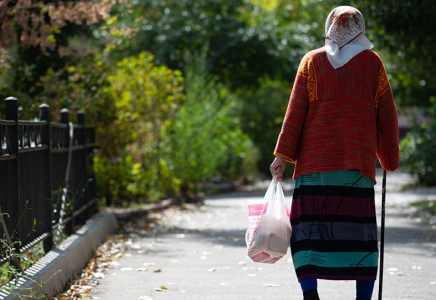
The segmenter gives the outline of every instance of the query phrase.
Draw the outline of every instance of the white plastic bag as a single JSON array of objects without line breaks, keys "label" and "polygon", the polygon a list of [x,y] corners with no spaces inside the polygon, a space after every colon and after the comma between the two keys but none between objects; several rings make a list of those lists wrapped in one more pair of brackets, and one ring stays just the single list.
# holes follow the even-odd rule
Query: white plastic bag
[{"label": "white plastic bag", "polygon": [[290,213],[286,205],[284,195],[280,183],[276,181],[276,177],[274,177],[263,199],[264,200],[248,200],[249,222],[249,227],[246,233],[246,240],[248,256],[256,262],[273,264],[286,254],[289,244],[292,231],[290,221]]}]

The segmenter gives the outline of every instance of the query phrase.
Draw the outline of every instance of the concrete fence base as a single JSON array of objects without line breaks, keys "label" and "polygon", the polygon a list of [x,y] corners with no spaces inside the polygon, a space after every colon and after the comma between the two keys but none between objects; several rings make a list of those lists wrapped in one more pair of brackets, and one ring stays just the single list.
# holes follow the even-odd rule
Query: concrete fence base
[{"label": "concrete fence base", "polygon": [[25,272],[29,276],[29,280],[22,279],[17,285],[16,289],[8,294],[0,291],[0,298],[5,300],[21,298],[19,295],[29,295],[31,291],[37,295],[47,295],[47,297],[52,297],[57,294],[65,288],[67,282],[79,275],[92,257],[94,251],[108,235],[112,234],[118,227],[116,216],[112,213],[102,212],[87,221],[85,225],[74,234],[65,240],[58,248],[51,251]]}]

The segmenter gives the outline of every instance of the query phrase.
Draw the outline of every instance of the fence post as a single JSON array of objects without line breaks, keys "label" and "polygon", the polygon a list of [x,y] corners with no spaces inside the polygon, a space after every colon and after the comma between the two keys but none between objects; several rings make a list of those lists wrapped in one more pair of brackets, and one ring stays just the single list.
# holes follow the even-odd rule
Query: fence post
[{"label": "fence post", "polygon": [[[65,124],[68,126],[68,131],[66,137],[66,142],[67,148],[69,147],[70,139],[69,130],[70,132],[69,121],[69,109],[65,108],[60,111],[61,117],[60,123]],[[72,203],[70,207],[72,208],[71,213],[71,221],[65,226],[65,230],[68,236],[74,233],[74,230],[75,222],[73,214],[74,214],[74,203],[71,198]],[[68,199],[70,195],[70,191],[66,190],[66,199]],[[63,184],[68,186],[67,181]],[[67,160],[67,165],[68,163],[68,158]]]},{"label": "fence post", "polygon": [[[15,126],[11,126],[8,131],[11,152],[17,156],[13,161],[13,167],[17,174],[12,174],[13,189],[15,192],[10,199],[11,203],[11,210],[9,213],[11,221],[12,220],[20,221],[23,211],[22,204],[21,206],[20,189],[19,152],[18,139],[18,99],[14,97],[9,97],[5,99],[6,103],[6,112],[6,120],[11,120],[15,121]],[[11,237],[16,253],[19,254],[21,246],[20,242],[21,238],[20,224],[18,222],[15,228],[10,228],[11,232]],[[15,232],[12,230],[16,230]]]},{"label": "fence post", "polygon": [[45,193],[47,197],[47,201],[51,201],[46,207],[44,219],[48,224],[47,229],[50,236],[44,240],[43,244],[45,253],[47,253],[52,249],[54,245],[53,240],[53,226],[52,222],[53,218],[52,212],[53,213],[54,206],[53,208],[52,189],[52,173],[51,150],[51,145],[50,112],[50,106],[47,104],[41,104],[39,107],[39,117],[40,121],[45,121],[46,125],[41,133],[41,143],[47,146],[46,154],[46,158],[47,162],[46,167],[48,171],[46,174],[45,183],[46,181]]}]

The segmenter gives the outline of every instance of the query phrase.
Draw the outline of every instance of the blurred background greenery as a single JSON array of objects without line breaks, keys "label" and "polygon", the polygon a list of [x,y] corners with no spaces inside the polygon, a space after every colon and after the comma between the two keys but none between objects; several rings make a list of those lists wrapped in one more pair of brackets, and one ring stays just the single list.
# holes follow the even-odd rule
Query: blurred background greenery
[{"label": "blurred background greenery", "polygon": [[[352,5],[360,10],[366,19],[367,35],[384,61],[400,113],[410,117],[411,128],[401,142],[402,168],[416,175],[420,185],[436,185],[436,80],[433,72],[436,68],[436,37],[433,17],[436,13],[436,2],[430,0],[408,1],[263,0],[104,0],[99,2],[11,0],[0,3],[0,99],[12,95],[20,99],[20,119],[35,119],[40,103],[49,103],[55,121],[61,108],[66,107],[73,113],[82,109],[86,111],[88,123],[97,125],[99,150],[95,161],[99,195],[105,200],[116,205],[148,202],[167,197],[190,196],[203,182],[236,180],[245,181],[269,172],[269,167],[299,62],[305,53],[324,45],[324,22],[329,12],[338,5]],[[287,177],[292,175],[292,168],[289,164]]]}]

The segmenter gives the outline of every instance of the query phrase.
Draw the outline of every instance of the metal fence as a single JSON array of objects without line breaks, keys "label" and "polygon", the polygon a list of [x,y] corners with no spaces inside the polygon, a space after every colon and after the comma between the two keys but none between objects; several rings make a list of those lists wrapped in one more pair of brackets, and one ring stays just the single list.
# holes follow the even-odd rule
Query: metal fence
[{"label": "metal fence", "polygon": [[[44,240],[44,248],[47,253],[53,246],[53,229],[58,228],[63,194],[68,199],[67,204],[63,209],[65,213],[62,222],[68,234],[73,233],[76,223],[83,223],[90,215],[96,200],[93,167],[93,158],[95,146],[95,127],[85,125],[85,114],[81,111],[77,113],[78,124],[69,123],[69,110],[63,109],[61,113],[60,123],[50,122],[49,106],[45,104],[40,106],[40,112],[39,121],[24,121],[18,120],[18,102],[16,98],[10,97],[6,99],[6,120],[0,120],[0,204],[4,217],[6,226],[14,244],[15,252],[23,252],[29,249],[39,242]],[[0,247],[0,263],[4,263],[8,259],[5,242]],[[4,237],[4,231],[0,226],[0,238]]]}]

